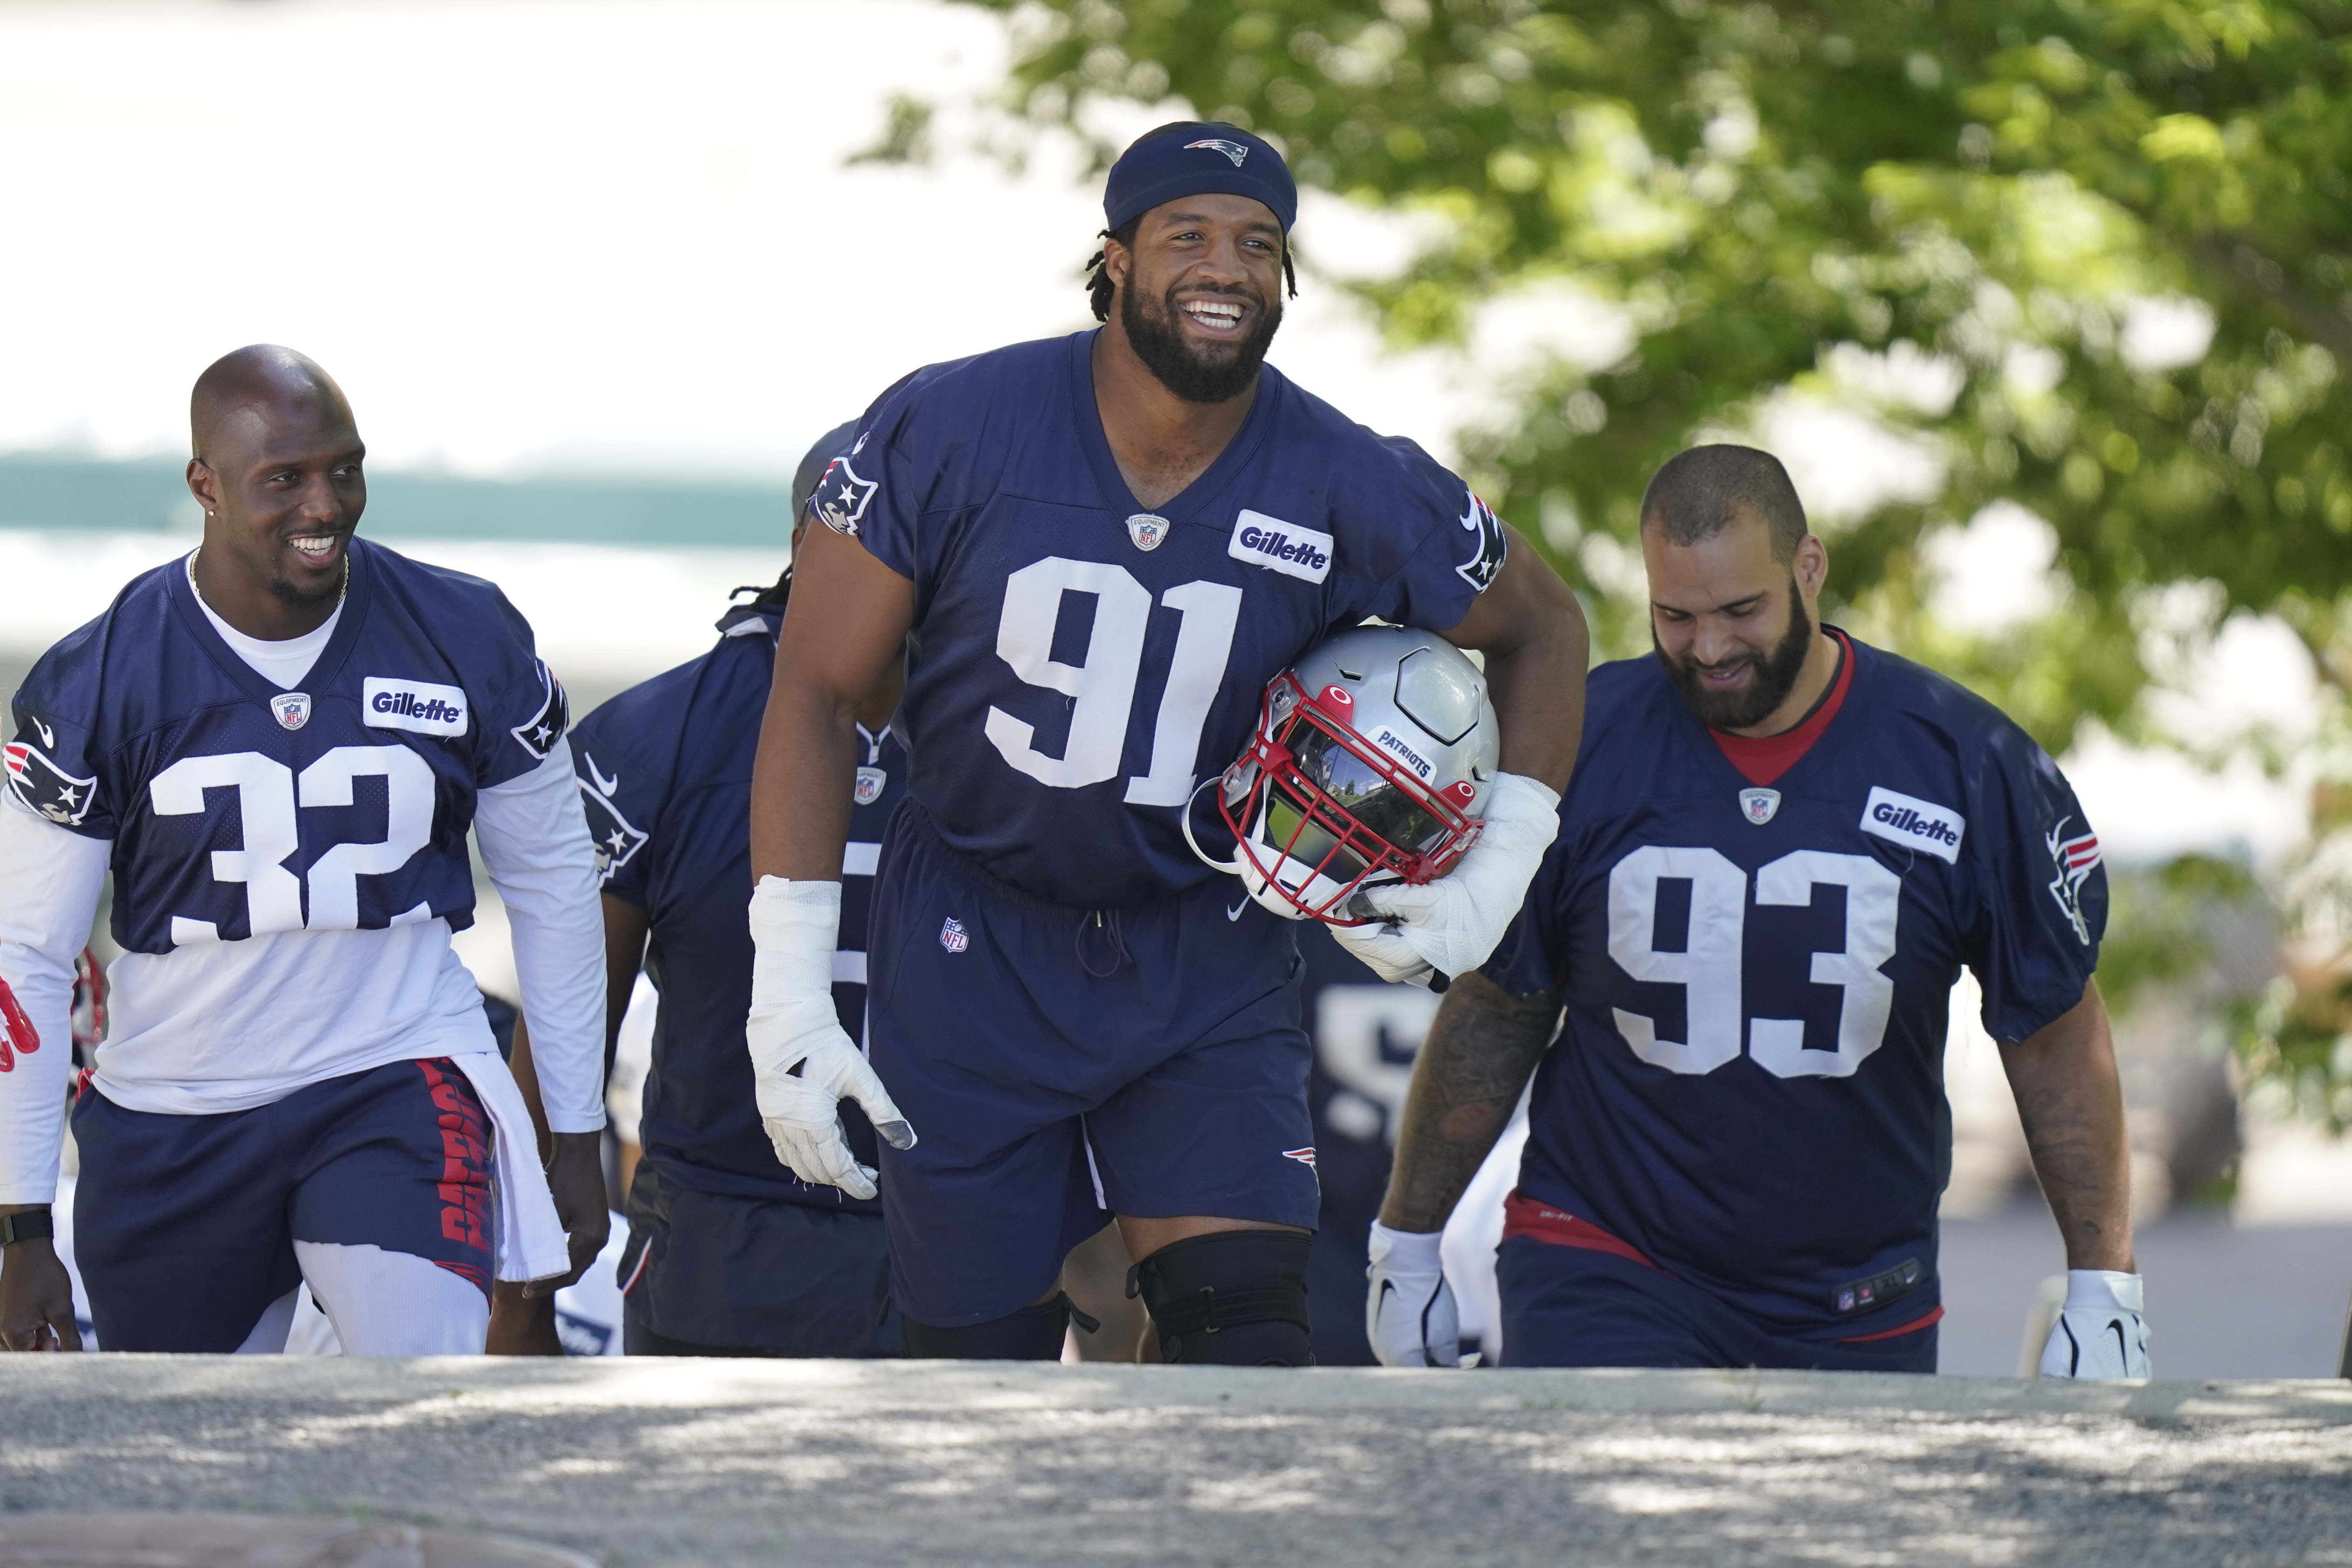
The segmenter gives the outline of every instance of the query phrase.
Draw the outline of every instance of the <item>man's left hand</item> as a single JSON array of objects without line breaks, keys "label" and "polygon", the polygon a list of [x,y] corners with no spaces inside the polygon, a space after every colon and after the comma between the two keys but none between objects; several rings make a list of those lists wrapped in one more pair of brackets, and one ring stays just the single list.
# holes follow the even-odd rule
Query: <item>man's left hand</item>
[{"label": "man's left hand", "polygon": [[2039,1364],[2042,1376],[2086,1380],[2145,1380],[2152,1375],[2147,1328],[2142,1313],[2145,1282],[2140,1275],[2110,1270],[2069,1270],[2065,1303],[2054,1322]]},{"label": "man's left hand", "polygon": [[563,1276],[528,1281],[523,1288],[525,1297],[551,1296],[558,1290],[575,1282],[603,1250],[610,1238],[610,1216],[603,1166],[602,1132],[551,1134],[555,1151],[546,1172],[557,1212],[567,1232],[571,1270]]}]

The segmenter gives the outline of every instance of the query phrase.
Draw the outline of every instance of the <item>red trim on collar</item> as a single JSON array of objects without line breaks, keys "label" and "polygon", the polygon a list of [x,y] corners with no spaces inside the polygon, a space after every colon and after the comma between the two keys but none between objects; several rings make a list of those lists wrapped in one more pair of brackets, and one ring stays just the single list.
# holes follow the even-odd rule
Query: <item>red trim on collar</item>
[{"label": "red trim on collar", "polygon": [[1843,651],[1839,674],[1828,696],[1804,723],[1790,730],[1765,737],[1742,737],[1710,728],[1709,734],[1732,765],[1754,786],[1769,786],[1797,764],[1834,719],[1850,689],[1855,662],[1853,645],[1844,633],[1833,628],[1827,628],[1829,634],[1837,639]]}]

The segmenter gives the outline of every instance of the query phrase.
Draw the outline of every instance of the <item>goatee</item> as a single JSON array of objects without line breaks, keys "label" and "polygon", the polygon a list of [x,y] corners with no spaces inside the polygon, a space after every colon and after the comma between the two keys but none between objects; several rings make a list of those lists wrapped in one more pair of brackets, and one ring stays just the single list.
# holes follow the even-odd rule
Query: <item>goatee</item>
[{"label": "goatee", "polygon": [[1743,730],[1762,723],[1786,700],[1800,677],[1811,649],[1813,629],[1792,576],[1789,590],[1790,615],[1787,632],[1768,655],[1746,654],[1741,661],[1755,666],[1755,677],[1743,687],[1727,693],[1706,690],[1692,667],[1673,658],[1659,644],[1653,626],[1654,652],[1688,706],[1706,726],[1720,730]]},{"label": "goatee", "polygon": [[1183,337],[1172,293],[1147,308],[1139,292],[1131,287],[1120,289],[1120,320],[1131,345],[1150,371],[1172,393],[1183,401],[1207,404],[1226,402],[1246,392],[1254,382],[1283,316],[1279,302],[1270,305],[1251,290],[1237,287],[1217,291],[1244,301],[1255,309],[1255,324],[1247,334],[1229,344],[1195,345]]}]

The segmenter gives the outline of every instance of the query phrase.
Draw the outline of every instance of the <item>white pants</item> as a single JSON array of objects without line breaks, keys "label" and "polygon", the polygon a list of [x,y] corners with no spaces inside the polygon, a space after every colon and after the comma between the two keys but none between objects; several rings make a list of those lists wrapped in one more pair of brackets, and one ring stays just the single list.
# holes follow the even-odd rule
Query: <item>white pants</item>
[{"label": "white pants", "polygon": [[[294,1247],[306,1285],[329,1322],[343,1354],[399,1357],[483,1354],[489,1314],[489,1301],[476,1285],[421,1257],[367,1246],[295,1241]],[[299,1289],[278,1299],[268,1307],[236,1354],[333,1354],[314,1333],[305,1332],[301,1343],[289,1347],[289,1331],[295,1327]]]}]

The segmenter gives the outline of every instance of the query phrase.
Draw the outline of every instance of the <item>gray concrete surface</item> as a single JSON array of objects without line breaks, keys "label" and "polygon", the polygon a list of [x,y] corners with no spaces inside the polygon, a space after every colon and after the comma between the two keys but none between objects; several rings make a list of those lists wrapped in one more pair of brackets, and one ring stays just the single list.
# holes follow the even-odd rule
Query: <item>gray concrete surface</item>
[{"label": "gray concrete surface", "polygon": [[1537,1565],[1578,1564],[2352,1564],[2352,1383],[2166,1383],[2137,1387],[1797,1374],[1271,1372],[958,1364],[638,1361],[360,1363],[111,1356],[0,1358],[0,1535],[12,1513],[141,1510],[338,1515],[518,1536],[582,1551],[613,1568],[654,1564],[1032,1564]]},{"label": "gray concrete surface", "polygon": [[[2326,1377],[2336,1373],[2352,1300],[2352,1224],[2234,1227],[2221,1215],[2178,1213],[2136,1228],[2135,1241],[2147,1291],[2155,1370],[2166,1378]],[[2037,1282],[2064,1269],[2063,1248],[2046,1207],[2038,1202],[1981,1219],[1944,1221],[1938,1266],[1947,1316],[1939,1328],[1939,1369],[1946,1374],[2007,1376],[2016,1371],[2026,1305]]]}]

